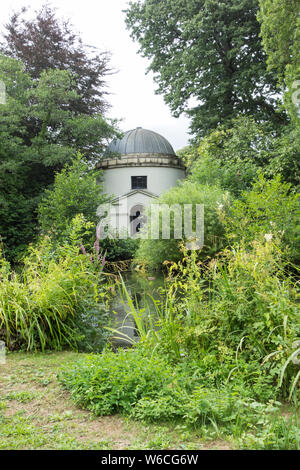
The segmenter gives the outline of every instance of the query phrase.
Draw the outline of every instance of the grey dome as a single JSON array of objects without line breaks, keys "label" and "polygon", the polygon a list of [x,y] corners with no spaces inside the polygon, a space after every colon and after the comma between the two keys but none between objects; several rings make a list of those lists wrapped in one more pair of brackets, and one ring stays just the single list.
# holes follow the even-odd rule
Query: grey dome
[{"label": "grey dome", "polygon": [[108,148],[108,152],[117,153],[122,155],[133,154],[147,153],[148,154],[153,154],[176,155],[171,145],[164,137],[157,133],[140,127],[138,127],[135,129],[127,131],[121,139],[114,139],[110,144]]}]

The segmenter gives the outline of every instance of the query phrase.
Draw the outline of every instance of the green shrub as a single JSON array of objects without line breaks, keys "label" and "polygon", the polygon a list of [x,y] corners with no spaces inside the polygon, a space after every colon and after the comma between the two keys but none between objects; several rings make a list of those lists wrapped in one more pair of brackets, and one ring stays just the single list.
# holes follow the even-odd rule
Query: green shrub
[{"label": "green shrub", "polygon": [[142,350],[121,350],[117,353],[107,350],[100,355],[91,355],[81,360],[72,368],[65,369],[59,378],[66,388],[70,390],[74,401],[98,415],[105,415],[117,413],[131,414],[134,406],[142,397],[151,396],[163,387],[170,385],[176,381],[176,376],[170,365],[162,358],[145,355]]},{"label": "green shrub", "polygon": [[253,185],[250,191],[243,192],[240,200],[234,201],[231,207],[230,213],[224,214],[226,230],[227,236],[231,242],[239,242],[243,240],[250,243],[261,236],[267,236],[276,238],[280,235],[282,239],[281,247],[285,250],[288,256],[295,262],[299,261],[300,245],[300,204],[299,195],[292,190],[291,184],[282,182],[280,175],[269,181],[260,173],[258,179]]},{"label": "green shrub", "polygon": [[[194,255],[186,255],[183,261],[176,264],[170,287],[173,315],[178,320],[176,330],[172,337],[172,341],[168,340],[168,335],[164,333],[164,341],[160,342],[159,348],[169,355],[175,350],[174,341],[185,355],[199,357],[215,354],[225,369],[231,367],[231,380],[238,380],[242,377],[244,383],[254,391],[259,398],[273,386],[274,396],[283,395],[287,397],[291,389],[295,390],[295,382],[298,376],[298,368],[290,361],[283,367],[295,349],[293,345],[300,335],[300,314],[297,302],[298,288],[293,278],[287,275],[287,265],[282,260],[282,254],[276,244],[276,240],[270,241],[264,240],[252,242],[251,248],[241,245],[224,252],[222,259],[212,261],[206,270],[201,271]],[[174,297],[174,290],[184,293],[178,298]],[[169,326],[165,321],[163,331],[168,332]],[[283,368],[285,377],[280,381]],[[206,279],[206,288],[204,282],[201,277]]]},{"label": "green shrub", "polygon": [[93,222],[95,226],[98,221],[96,214],[97,207],[107,198],[101,193],[102,187],[96,182],[96,177],[99,176],[99,172],[92,171],[88,163],[84,161],[82,155],[78,154],[71,165],[66,165],[62,171],[56,174],[53,189],[46,189],[44,196],[38,207],[38,219],[41,232],[48,235],[53,239],[61,242],[69,225],[74,217],[80,214],[84,216],[87,221]]},{"label": "green shrub", "polygon": [[237,391],[231,387],[209,388],[205,383],[204,379],[195,374],[189,362],[183,362],[177,366],[171,365],[160,355],[152,353],[142,344],[131,350],[119,350],[117,354],[107,349],[100,355],[90,355],[81,359],[77,363],[62,370],[58,377],[61,384],[69,390],[75,403],[91,411],[97,415],[109,415],[119,413],[141,421],[152,422],[179,421],[195,427],[210,425],[219,428],[223,432],[240,436],[249,427],[254,433],[261,432],[261,428],[268,425],[279,408],[279,403],[270,401],[266,404],[259,403],[248,397],[239,396]]},{"label": "green shrub", "polygon": [[101,274],[103,259],[96,260],[92,263],[89,256],[79,253],[80,237],[86,226],[82,217],[76,217],[69,229],[69,237],[65,244],[54,249],[50,239],[46,237],[41,239],[38,245],[30,248],[21,273],[12,272],[7,262],[2,258],[0,276],[0,336],[10,350],[23,347],[28,350],[45,349],[61,349],[65,347],[91,349],[101,350],[105,344],[108,334],[104,328],[108,323],[108,316],[105,300],[107,293],[105,287],[105,282]]},{"label": "green shrub", "polygon": [[[186,181],[172,188],[158,199],[158,203],[170,205],[179,204],[182,206],[185,204],[204,204],[204,245],[200,255],[203,257],[212,256],[224,246],[225,241],[223,224],[219,216],[219,208],[222,207],[224,212],[228,206],[229,193],[224,193],[218,187],[214,186],[201,185]],[[145,239],[140,239],[140,245],[135,258],[137,263],[144,264],[151,268],[160,268],[165,260],[174,261],[178,261],[182,256],[180,249],[180,244],[183,240],[178,240],[173,238],[174,221],[171,216],[171,239],[161,239],[157,240]],[[195,223],[195,214],[194,212],[193,223]]]}]

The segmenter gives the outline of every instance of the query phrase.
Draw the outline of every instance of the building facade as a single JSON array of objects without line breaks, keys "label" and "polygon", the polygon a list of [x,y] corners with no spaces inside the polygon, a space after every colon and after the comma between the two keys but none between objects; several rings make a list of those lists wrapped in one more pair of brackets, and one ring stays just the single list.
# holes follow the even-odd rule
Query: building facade
[{"label": "building facade", "polygon": [[126,132],[121,139],[114,139],[108,147],[107,158],[101,161],[97,166],[103,170],[103,178],[104,192],[113,198],[112,203],[114,209],[111,218],[111,225],[120,232],[126,232],[133,237],[138,233],[145,219],[145,213],[146,207],[163,193],[175,185],[177,181],[185,177],[185,167],[175,153],[170,143],[161,134],[139,127]]}]

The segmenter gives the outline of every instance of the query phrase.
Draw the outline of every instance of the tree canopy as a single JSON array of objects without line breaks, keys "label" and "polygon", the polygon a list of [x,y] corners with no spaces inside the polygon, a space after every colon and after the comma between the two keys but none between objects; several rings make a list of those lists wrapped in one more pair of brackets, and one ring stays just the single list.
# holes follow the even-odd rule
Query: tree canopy
[{"label": "tree canopy", "polygon": [[151,60],[149,68],[154,74],[155,80],[158,85],[158,93],[161,93],[175,116],[185,112],[192,118],[191,130],[199,135],[204,135],[221,124],[225,124],[241,113],[251,114],[257,121],[285,122],[285,115],[276,111],[276,74],[266,68],[266,54],[261,43],[260,34],[260,27],[257,16],[259,6],[257,0],[230,0],[223,2],[216,0],[146,0],[131,2],[126,12],[126,22],[133,38],[139,42],[141,54]]},{"label": "tree canopy", "polygon": [[0,59],[0,78],[6,85],[6,104],[0,104],[0,233],[8,250],[14,255],[32,239],[36,225],[36,217],[35,210],[44,190],[53,184],[55,173],[72,160],[77,151],[81,151],[90,164],[99,159],[107,143],[115,134],[114,127],[99,114],[92,116],[73,113],[68,105],[78,95],[73,86],[73,78],[67,70],[50,70],[42,72],[39,79],[34,79],[25,71],[22,62],[2,55]]},{"label": "tree canopy", "polygon": [[284,101],[285,106],[293,120],[296,126],[300,129],[300,5],[299,0],[291,0],[284,2],[277,0],[259,0],[260,6],[258,17],[261,23],[261,34],[264,47],[268,57],[267,61],[269,69],[277,71],[279,83],[285,92]]},{"label": "tree canopy", "polygon": [[284,2],[280,0],[259,0],[260,8],[258,15],[261,25],[261,33],[263,44],[268,56],[267,60],[269,67],[276,70],[282,79],[286,71],[286,67],[291,64],[296,65],[300,65],[300,5],[299,0],[290,0]]},{"label": "tree canopy", "polygon": [[109,64],[110,54],[106,52],[100,52],[95,48],[84,44],[80,36],[74,29],[68,20],[60,20],[56,17],[55,10],[46,4],[37,11],[34,18],[26,19],[27,8],[23,8],[18,12],[14,13],[5,27],[4,37],[1,46],[1,51],[6,55],[22,61],[26,70],[32,78],[36,79],[40,77],[43,71],[51,69],[68,70],[73,80],[73,86],[78,95],[68,104],[75,113],[86,114],[103,113],[108,106],[106,99],[105,77],[110,71]]},{"label": "tree canopy", "polygon": [[231,128],[220,126],[208,135],[201,139],[198,145],[186,149],[183,156],[189,168],[189,179],[201,184],[218,185],[225,190],[229,191],[238,198],[243,190],[249,190],[260,172],[264,172],[266,177],[273,178],[280,174],[284,180],[295,186],[300,186],[300,136],[291,125],[285,127],[280,133],[276,133],[268,123],[259,124],[250,117],[244,116],[234,119]]}]

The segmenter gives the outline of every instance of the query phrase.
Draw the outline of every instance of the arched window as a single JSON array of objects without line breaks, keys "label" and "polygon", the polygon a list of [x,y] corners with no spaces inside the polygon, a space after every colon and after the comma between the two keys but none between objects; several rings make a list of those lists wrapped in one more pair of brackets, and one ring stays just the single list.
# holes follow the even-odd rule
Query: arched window
[{"label": "arched window", "polygon": [[144,214],[145,207],[141,204],[136,204],[138,205],[134,205],[130,210],[130,216],[129,214],[130,223],[130,230],[131,236],[132,236],[139,232],[146,220],[146,217],[142,214]]}]

